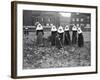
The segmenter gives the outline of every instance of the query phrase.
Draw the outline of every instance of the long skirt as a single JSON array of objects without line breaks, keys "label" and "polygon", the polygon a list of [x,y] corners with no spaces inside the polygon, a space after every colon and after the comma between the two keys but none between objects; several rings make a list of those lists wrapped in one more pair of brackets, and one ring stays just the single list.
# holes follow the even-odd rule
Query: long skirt
[{"label": "long skirt", "polygon": [[39,32],[37,36],[37,44],[38,46],[42,46],[43,44],[43,36],[42,32]]},{"label": "long skirt", "polygon": [[79,47],[83,47],[84,45],[84,39],[82,33],[80,34],[78,34],[78,45]]},{"label": "long skirt", "polygon": [[59,33],[59,36],[60,40],[62,46],[63,44],[63,33]]},{"label": "long skirt", "polygon": [[51,34],[51,45],[54,46],[55,46],[56,40],[56,36],[57,32],[56,31],[52,31]]},{"label": "long skirt", "polygon": [[58,49],[62,48],[62,44],[60,38],[58,37],[56,37],[56,46]]},{"label": "long skirt", "polygon": [[66,31],[64,37],[65,35],[64,45],[70,45],[71,41],[70,40],[70,36],[69,31]]},{"label": "long skirt", "polygon": [[61,33],[57,35],[56,38],[56,47],[59,49],[63,47],[63,33]]},{"label": "long skirt", "polygon": [[77,31],[73,31],[72,38],[72,44],[76,44],[77,42]]}]

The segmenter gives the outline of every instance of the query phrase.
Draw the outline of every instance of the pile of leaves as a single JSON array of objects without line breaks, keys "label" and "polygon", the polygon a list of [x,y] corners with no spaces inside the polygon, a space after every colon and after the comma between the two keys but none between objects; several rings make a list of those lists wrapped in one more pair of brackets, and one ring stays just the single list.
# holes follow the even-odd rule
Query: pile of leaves
[{"label": "pile of leaves", "polygon": [[91,57],[90,53],[91,49],[90,51],[90,42],[85,43],[84,47],[80,48],[76,46],[64,46],[62,50],[61,48],[60,50],[53,46],[50,46],[50,43],[47,41],[43,41],[45,42],[45,46],[41,47],[40,47],[36,45],[36,41],[32,41],[32,40],[26,38],[25,40],[24,38],[23,47],[23,68],[26,69],[30,69],[45,68],[52,68],[67,67],[71,67],[86,66],[90,66],[91,64],[89,63],[91,63],[90,59],[91,61],[90,57],[91,59],[90,55]]}]

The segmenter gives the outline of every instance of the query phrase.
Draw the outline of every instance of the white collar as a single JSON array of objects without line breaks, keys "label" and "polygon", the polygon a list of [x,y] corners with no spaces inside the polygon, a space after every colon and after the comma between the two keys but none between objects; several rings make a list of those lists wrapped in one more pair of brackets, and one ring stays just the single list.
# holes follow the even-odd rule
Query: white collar
[{"label": "white collar", "polygon": [[62,26],[61,25],[58,29],[58,33],[63,33],[64,31]]},{"label": "white collar", "polygon": [[66,24],[65,31],[68,31],[69,30],[69,26],[67,25]]},{"label": "white collar", "polygon": [[77,27],[74,25],[72,28],[73,31],[77,30]]},{"label": "white collar", "polygon": [[79,34],[82,33],[82,32],[81,28],[78,28],[77,31]]},{"label": "white collar", "polygon": [[40,24],[38,24],[36,30],[43,30],[43,26]]},{"label": "white collar", "polygon": [[54,26],[51,26],[51,31],[57,31],[57,30],[56,26],[52,25]]}]

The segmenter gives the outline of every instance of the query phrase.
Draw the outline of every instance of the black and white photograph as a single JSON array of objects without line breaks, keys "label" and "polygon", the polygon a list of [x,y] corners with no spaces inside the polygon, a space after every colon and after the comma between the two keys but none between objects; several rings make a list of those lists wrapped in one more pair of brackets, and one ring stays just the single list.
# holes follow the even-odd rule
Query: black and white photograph
[{"label": "black and white photograph", "polygon": [[12,54],[12,68],[13,66],[12,72],[12,76],[17,77],[29,77],[50,76],[56,76],[65,75],[82,74],[97,73],[97,16],[96,11],[97,13],[97,7],[95,6],[90,6],[72,5],[56,4],[48,3],[44,3],[18,2],[14,2],[16,3],[12,3],[13,8],[12,9],[13,15],[14,17],[12,21],[13,22],[12,27],[12,49],[13,47]]},{"label": "black and white photograph", "polygon": [[47,68],[51,68],[70,67],[87,66],[91,66],[91,14],[87,13],[71,12],[61,12],[43,11],[39,11],[23,10],[23,69],[28,69]]}]

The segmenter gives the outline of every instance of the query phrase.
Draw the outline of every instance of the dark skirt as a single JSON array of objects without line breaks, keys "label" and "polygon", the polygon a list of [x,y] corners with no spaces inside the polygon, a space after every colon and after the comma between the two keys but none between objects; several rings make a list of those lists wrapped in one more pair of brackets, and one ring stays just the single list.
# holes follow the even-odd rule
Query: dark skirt
[{"label": "dark skirt", "polygon": [[51,34],[51,45],[54,46],[55,46],[56,40],[57,31],[52,31]]},{"label": "dark skirt", "polygon": [[60,40],[62,46],[63,44],[63,33],[58,33]]},{"label": "dark skirt", "polygon": [[37,44],[38,46],[42,46],[43,44],[43,36],[42,32],[38,32],[37,37]]},{"label": "dark skirt", "polygon": [[44,31],[42,30],[36,30],[36,35],[38,35],[41,31],[42,35],[44,35]]},{"label": "dark skirt", "polygon": [[72,38],[72,44],[76,44],[77,42],[77,31],[73,31]]},{"label": "dark skirt", "polygon": [[56,46],[58,49],[62,48],[62,46],[61,41],[59,36],[56,36]]},{"label": "dark skirt", "polygon": [[63,33],[58,33],[56,37],[56,47],[59,49],[63,47]]},{"label": "dark skirt", "polygon": [[79,47],[83,47],[84,45],[84,38],[82,33],[78,34],[78,45]]},{"label": "dark skirt", "polygon": [[64,45],[70,45],[70,41],[71,43],[70,39],[70,35],[69,31],[65,31],[65,36],[64,34],[65,40],[64,41]]}]

